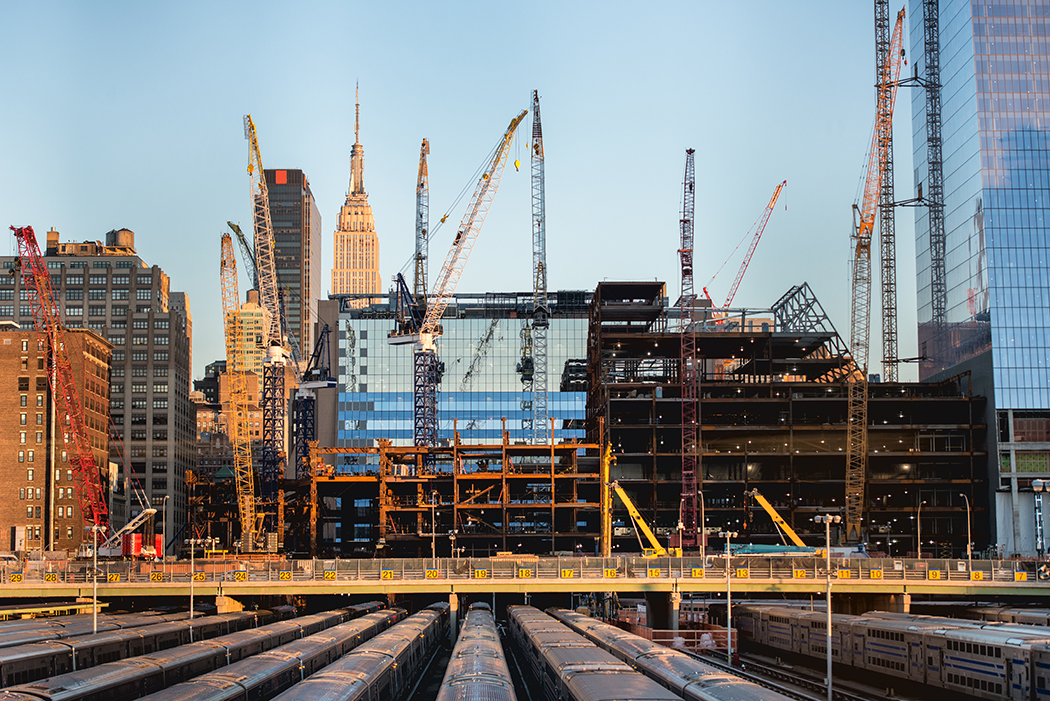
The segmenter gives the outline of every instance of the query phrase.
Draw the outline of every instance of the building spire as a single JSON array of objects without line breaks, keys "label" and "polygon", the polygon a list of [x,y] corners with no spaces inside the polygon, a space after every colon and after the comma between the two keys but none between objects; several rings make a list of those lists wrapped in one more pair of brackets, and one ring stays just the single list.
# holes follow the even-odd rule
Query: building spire
[{"label": "building spire", "polygon": [[363,183],[363,148],[359,140],[360,109],[359,98],[359,83],[355,88],[355,142],[351,150],[351,172],[350,187],[348,197],[356,195],[365,195],[365,191]]}]

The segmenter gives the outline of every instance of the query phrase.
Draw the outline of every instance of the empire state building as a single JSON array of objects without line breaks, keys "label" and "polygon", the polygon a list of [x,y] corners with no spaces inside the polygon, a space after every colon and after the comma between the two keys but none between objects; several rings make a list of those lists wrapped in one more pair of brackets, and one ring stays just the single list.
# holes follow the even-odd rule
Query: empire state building
[{"label": "empire state building", "polygon": [[[331,288],[333,294],[379,294],[381,290],[381,280],[379,270],[379,244],[372,210],[369,204],[363,181],[364,159],[363,148],[359,141],[360,107],[357,100],[355,119],[355,142],[351,150],[351,166],[349,192],[339,214],[337,229],[334,235],[334,259]],[[370,301],[363,299],[352,306],[366,306]]]}]

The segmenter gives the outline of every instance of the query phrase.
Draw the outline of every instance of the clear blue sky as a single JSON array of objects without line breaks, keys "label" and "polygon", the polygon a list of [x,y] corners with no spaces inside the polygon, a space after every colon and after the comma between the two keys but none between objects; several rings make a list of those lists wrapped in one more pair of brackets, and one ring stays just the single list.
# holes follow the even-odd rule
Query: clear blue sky
[{"label": "clear blue sky", "polygon": [[[655,279],[667,281],[669,297],[678,296],[678,227],[685,148],[697,149],[697,282],[704,285],[759,216],[777,182],[789,182],[733,305],[768,307],[794,284],[808,281],[845,338],[849,332],[849,231],[874,113],[874,29],[871,3],[825,2],[508,3],[190,2],[6,2],[0,4],[4,108],[0,113],[0,223],[59,229],[65,240],[98,240],[111,228],[132,228],[140,257],[170,274],[173,289],[189,292],[194,323],[194,378],[208,361],[223,357],[218,240],[227,220],[251,223],[242,115],[254,115],[266,168],[303,168],[323,214],[323,296],[329,291],[333,229],[348,185],[356,81],[360,80],[365,179],[381,243],[381,272],[388,281],[408,259],[413,247],[414,183],[420,139],[429,138],[432,220],[447,209],[536,87],[540,90],[546,155],[549,288],[593,289],[600,280]],[[523,169],[509,169],[459,287],[462,292],[531,290],[530,184],[524,138],[513,147]],[[898,267],[901,356],[916,356],[913,210],[898,212]],[[899,200],[912,191],[909,102],[898,102],[896,165]],[[746,243],[710,287],[716,300],[727,293]],[[450,225],[430,245],[434,277],[455,230]],[[873,307],[872,371],[878,371],[879,311]],[[915,369],[905,365],[901,377],[914,380]],[[459,221],[465,201],[449,217]]]}]

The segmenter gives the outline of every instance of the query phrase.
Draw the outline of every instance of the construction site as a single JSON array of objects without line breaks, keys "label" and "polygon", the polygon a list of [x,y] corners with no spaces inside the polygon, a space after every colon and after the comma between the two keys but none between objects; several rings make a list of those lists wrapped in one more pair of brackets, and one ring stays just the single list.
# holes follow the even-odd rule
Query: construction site
[{"label": "construction site", "polygon": [[[228,551],[358,557],[704,551],[712,537],[764,546],[821,540],[817,516],[841,517],[833,536],[838,544],[892,556],[921,553],[956,556],[990,540],[987,401],[974,393],[968,373],[923,383],[898,382],[899,364],[944,359],[898,357],[893,185],[892,116],[901,74],[903,9],[892,23],[887,3],[876,2],[877,104],[861,197],[854,206],[850,329],[841,336],[804,280],[757,310],[733,304],[787,181],[777,184],[754,226],[740,239],[747,249],[723,302],[694,282],[696,181],[693,149],[686,150],[680,216],[677,295],[664,282],[608,281],[584,290],[547,290],[544,150],[539,94],[510,121],[485,162],[436,278],[429,279],[429,243],[448,216],[431,228],[427,139],[421,143],[416,183],[415,256],[408,278],[399,274],[387,292],[339,293],[319,303],[310,328],[301,325],[310,307],[278,282],[270,188],[288,182],[286,171],[265,170],[255,122],[245,115],[253,220],[250,238],[233,222],[217,244],[227,353],[191,397],[197,412],[197,461],[185,479],[189,545]],[[499,188],[515,137],[526,141],[531,171],[531,291],[468,294],[457,287]],[[943,222],[938,126],[930,143],[928,196],[904,204],[928,208],[931,225],[933,323],[946,334]],[[78,449],[79,508],[97,535],[108,525],[108,508],[87,444]],[[31,230],[19,230],[20,262],[40,309],[53,309],[56,301]],[[361,216],[363,155],[354,143],[346,228],[372,228]],[[132,506],[111,539],[147,523],[168,496]],[[872,297],[880,301],[881,376],[869,372]],[[34,320],[50,344],[62,345],[60,320],[41,312]],[[939,100],[930,89],[926,118],[939,121]],[[67,432],[81,434],[74,397]],[[873,284],[872,249],[879,251],[879,290]],[[927,70],[937,71],[936,53],[927,56]]]}]

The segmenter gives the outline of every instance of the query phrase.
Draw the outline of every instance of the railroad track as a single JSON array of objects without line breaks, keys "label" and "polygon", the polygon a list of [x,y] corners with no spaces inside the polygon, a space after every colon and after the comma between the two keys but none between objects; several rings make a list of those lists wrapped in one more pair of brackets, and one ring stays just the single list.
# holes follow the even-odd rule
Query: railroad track
[{"label": "railroad track", "polygon": [[[686,652],[690,655],[710,665],[791,698],[801,701],[824,701],[827,688],[822,676],[819,681],[795,671],[782,668],[751,657],[746,658],[746,669],[732,666],[714,656],[701,655]],[[882,701],[888,697],[867,695],[843,689],[836,683],[833,689],[833,700],[838,701]]]}]

